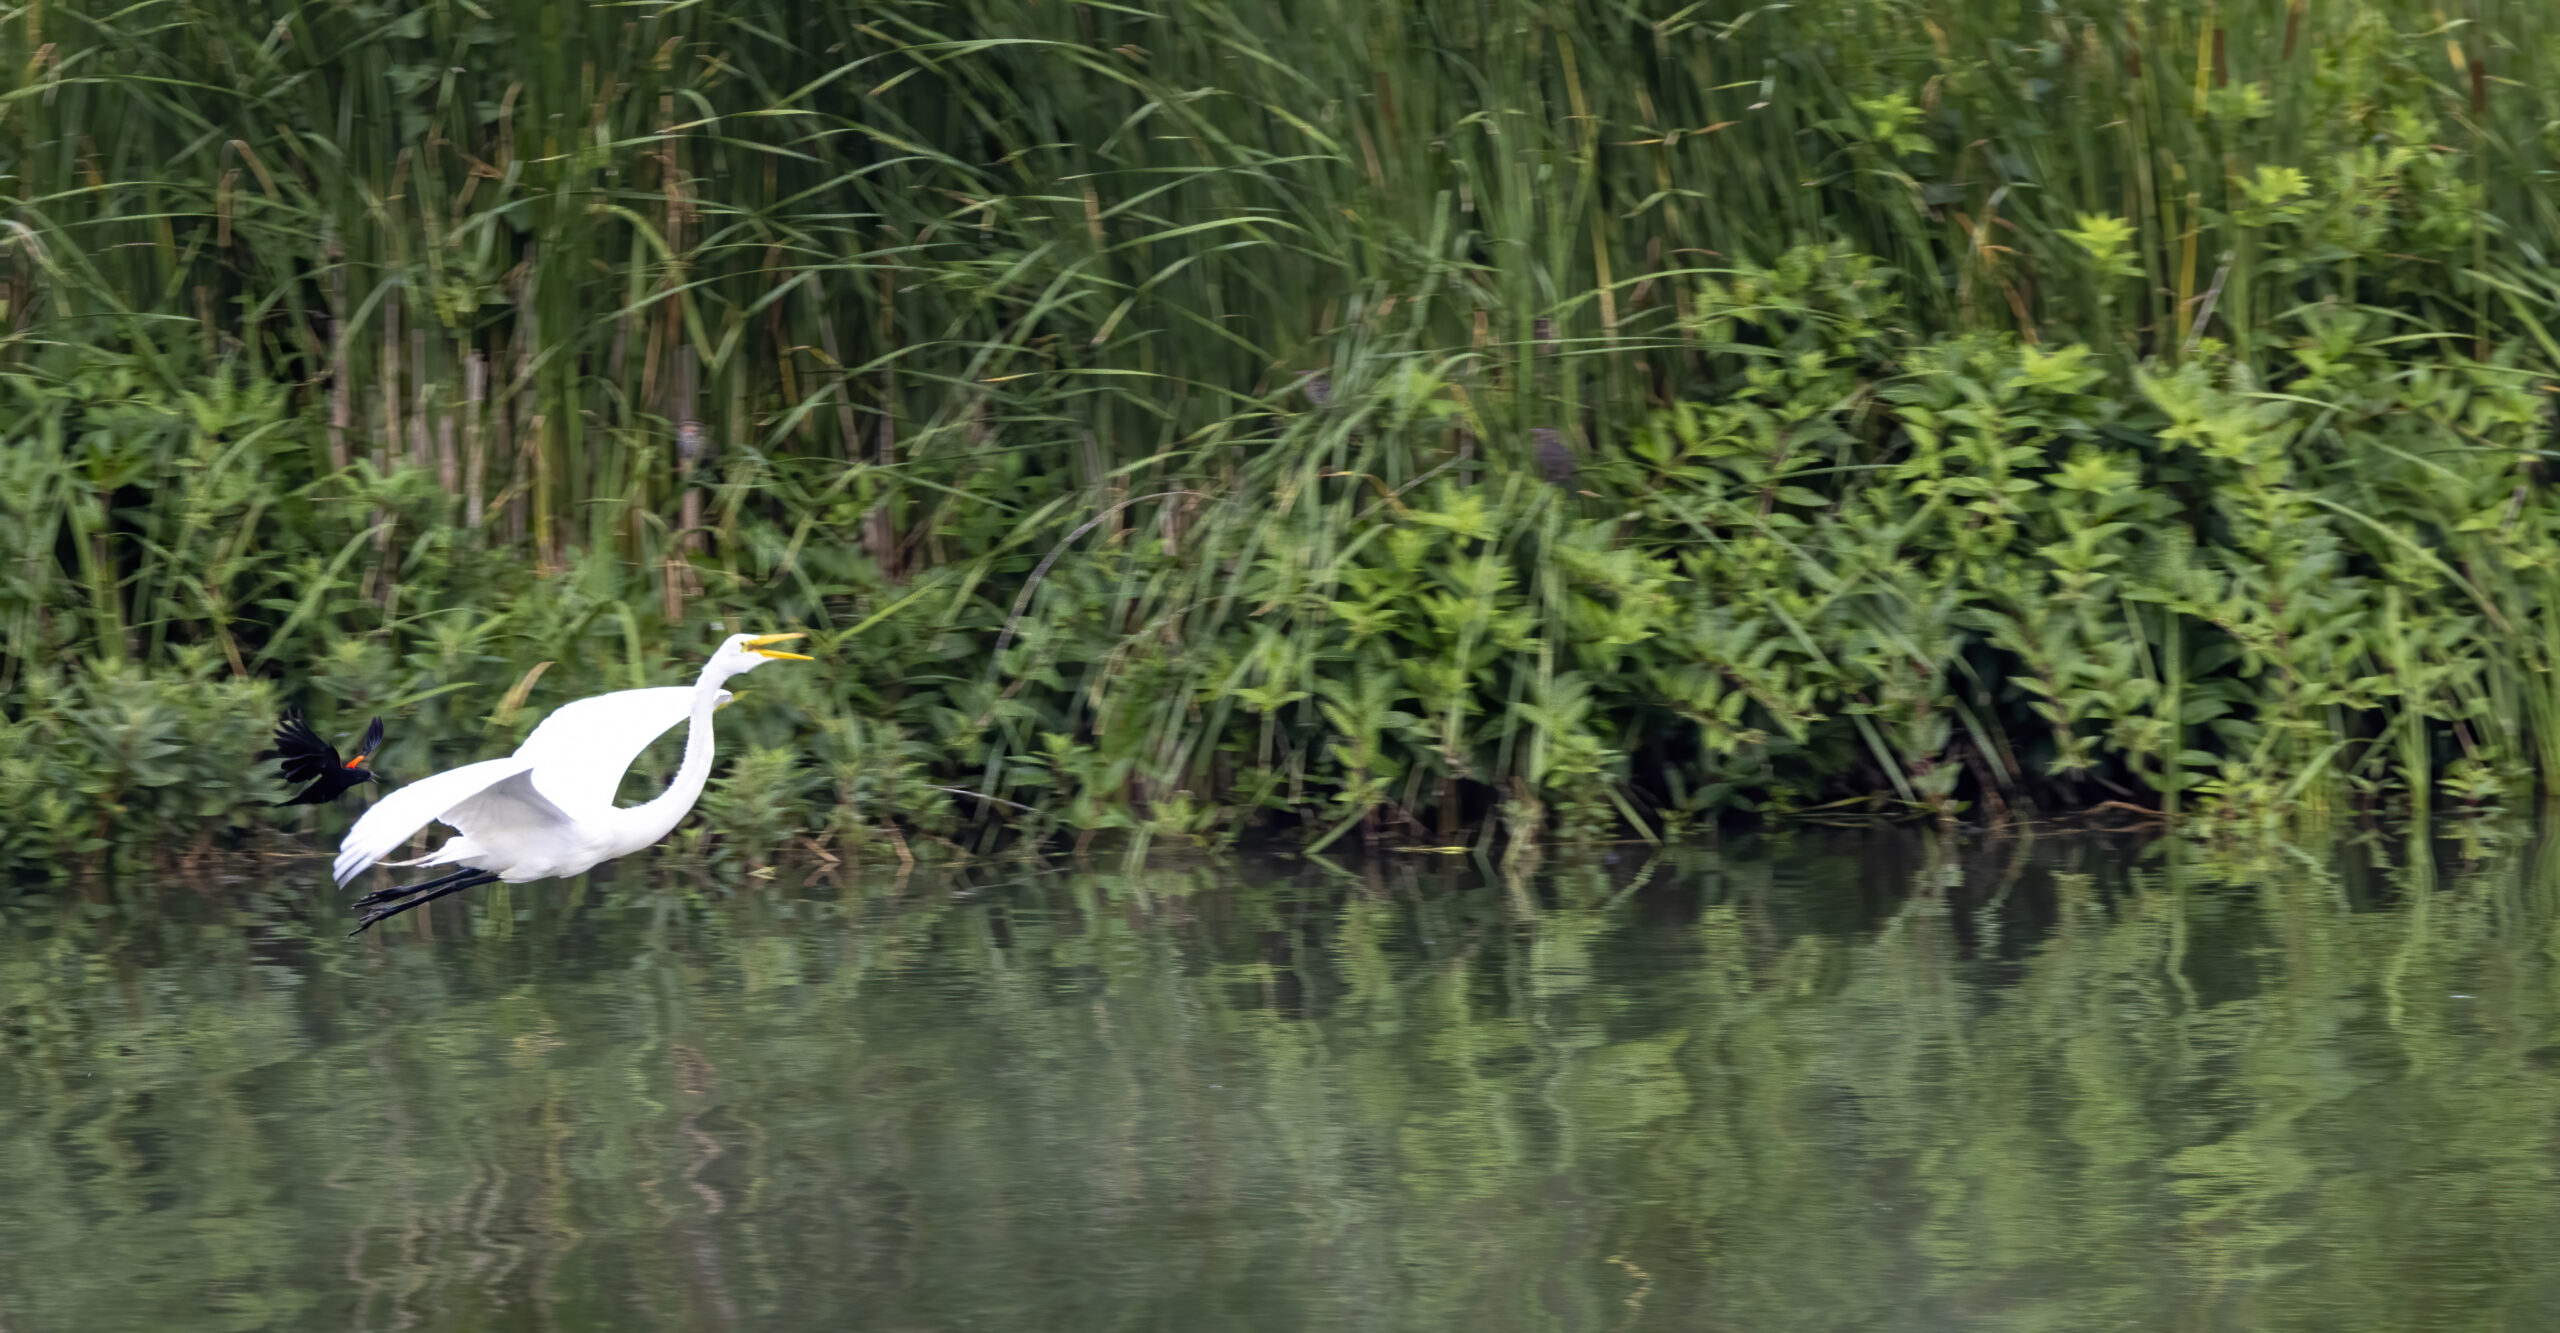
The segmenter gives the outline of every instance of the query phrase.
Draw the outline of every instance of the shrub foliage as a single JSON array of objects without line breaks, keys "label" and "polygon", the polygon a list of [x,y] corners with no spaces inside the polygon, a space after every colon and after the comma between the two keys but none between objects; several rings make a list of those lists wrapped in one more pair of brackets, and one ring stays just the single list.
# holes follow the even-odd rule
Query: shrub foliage
[{"label": "shrub foliage", "polygon": [[55,0],[1,11],[0,398],[0,860],[73,864],[127,841],[213,839],[269,819],[247,756],[288,696],[342,730],[388,714],[394,777],[499,750],[563,697],[680,678],[729,627],[812,629],[826,665],[764,674],[724,720],[741,756],[712,798],[726,856],[874,842],[977,847],[1013,827],[1064,838],[1225,839],[1262,822],[1333,840],[1661,834],[1703,819],[1848,804],[1952,817],[2113,801],[2230,818],[2496,802],[2560,788],[2560,505],[2543,482],[2555,344],[2560,19],[2532,0],[2475,0],[2458,16],[2414,0],[1885,0],[1832,6],[1435,0],[1409,5],[856,0],[620,5]]}]

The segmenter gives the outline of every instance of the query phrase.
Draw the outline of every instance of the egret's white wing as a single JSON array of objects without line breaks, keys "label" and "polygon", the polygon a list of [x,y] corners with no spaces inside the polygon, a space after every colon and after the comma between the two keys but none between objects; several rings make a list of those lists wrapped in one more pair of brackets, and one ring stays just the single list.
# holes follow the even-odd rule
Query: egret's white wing
[{"label": "egret's white wing", "polygon": [[527,834],[542,833],[564,842],[574,834],[580,821],[576,816],[559,808],[537,787],[538,770],[510,773],[449,808],[439,818],[468,839],[485,847],[495,845],[499,840],[522,841]]},{"label": "egret's white wing", "polygon": [[468,836],[477,827],[501,820],[516,827],[555,823],[565,829],[575,822],[528,782],[522,781],[532,765],[520,756],[478,762],[412,782],[388,793],[362,816],[349,831],[333,864],[334,879],[342,887],[367,867],[389,855],[430,822],[440,819]]},{"label": "egret's white wing", "polygon": [[[612,808],[621,781],[629,767],[654,740],[689,717],[696,690],[693,686],[666,686],[619,691],[572,701],[553,711],[516,750],[515,758],[533,763],[535,785],[557,806],[586,818]],[[716,692],[719,703],[731,697],[726,690]]]}]

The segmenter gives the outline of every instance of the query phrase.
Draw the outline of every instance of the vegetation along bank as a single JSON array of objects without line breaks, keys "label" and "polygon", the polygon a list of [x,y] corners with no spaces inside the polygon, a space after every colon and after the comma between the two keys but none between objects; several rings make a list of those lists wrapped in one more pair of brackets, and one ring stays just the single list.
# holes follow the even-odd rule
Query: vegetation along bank
[{"label": "vegetation along bank", "polygon": [[0,869],[94,864],[127,848],[232,846],[283,820],[258,749],[289,702],[341,742],[381,713],[389,780],[504,751],[561,699],[678,678],[732,628],[806,627],[822,667],[754,685],[720,720],[734,752],[706,799],[725,856],[988,847],[1010,836],[1215,843],[1260,827],[1322,845],[1641,836],[1826,807],[1972,820],[2117,803],[2215,820],[2513,805],[2560,788],[2560,501],[2547,482],[2560,304],[2560,12],[2536,1],[1898,0],[1805,7],[1431,0],[1411,5],[744,0],[718,5],[51,2],[0,8],[0,533]]}]

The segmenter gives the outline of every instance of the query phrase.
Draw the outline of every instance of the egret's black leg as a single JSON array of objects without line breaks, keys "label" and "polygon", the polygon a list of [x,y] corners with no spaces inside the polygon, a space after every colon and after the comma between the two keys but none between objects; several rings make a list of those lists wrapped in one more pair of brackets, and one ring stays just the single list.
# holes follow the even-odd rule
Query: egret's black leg
[{"label": "egret's black leg", "polygon": [[366,894],[354,900],[352,906],[360,908],[369,907],[423,891],[439,888],[456,881],[485,872],[466,867],[418,884],[391,887]]},{"label": "egret's black leg", "polygon": [[[374,924],[442,897],[497,880],[499,876],[493,872],[481,870],[468,870],[397,891],[408,895],[400,900],[364,913],[355,929],[349,932],[350,939]],[[364,901],[371,901],[385,895],[368,895]]]}]

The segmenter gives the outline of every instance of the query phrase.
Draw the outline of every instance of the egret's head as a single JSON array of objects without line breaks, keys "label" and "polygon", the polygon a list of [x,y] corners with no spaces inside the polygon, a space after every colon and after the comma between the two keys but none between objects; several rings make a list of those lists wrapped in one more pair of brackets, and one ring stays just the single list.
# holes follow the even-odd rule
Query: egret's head
[{"label": "egret's head", "polygon": [[712,658],[711,669],[721,677],[741,675],[773,660],[806,661],[813,660],[805,655],[781,650],[773,645],[804,638],[801,632],[757,635],[739,634],[725,639]]}]

